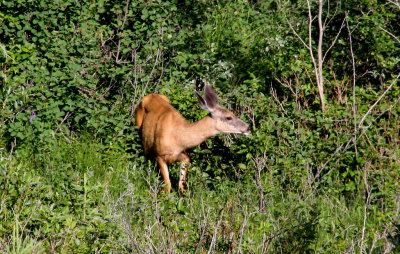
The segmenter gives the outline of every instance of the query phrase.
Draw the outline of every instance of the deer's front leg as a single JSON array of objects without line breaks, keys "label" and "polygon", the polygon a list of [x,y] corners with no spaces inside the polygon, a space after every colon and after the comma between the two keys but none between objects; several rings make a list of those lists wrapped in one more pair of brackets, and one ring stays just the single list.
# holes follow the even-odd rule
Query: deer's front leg
[{"label": "deer's front leg", "polygon": [[183,194],[186,188],[186,181],[188,169],[190,165],[190,160],[188,156],[186,154],[182,153],[180,156],[179,161],[181,161],[180,171],[179,188],[180,192]]},{"label": "deer's front leg", "polygon": [[155,158],[158,164],[160,171],[164,181],[165,187],[165,191],[166,193],[170,193],[171,189],[171,182],[169,176],[168,168],[167,164],[163,158],[159,156]]}]

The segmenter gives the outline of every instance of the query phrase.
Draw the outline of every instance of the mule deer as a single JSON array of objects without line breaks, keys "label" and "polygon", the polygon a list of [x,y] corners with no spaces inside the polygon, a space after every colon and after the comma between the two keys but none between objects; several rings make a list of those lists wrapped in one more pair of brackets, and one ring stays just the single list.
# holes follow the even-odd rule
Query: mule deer
[{"label": "mule deer", "polygon": [[186,185],[186,177],[190,160],[185,150],[198,145],[208,138],[216,135],[219,133],[239,133],[247,135],[251,133],[249,125],[238,118],[230,111],[224,108],[219,105],[217,96],[211,87],[206,85],[205,88],[205,96],[203,97],[196,93],[200,106],[211,113],[207,116],[196,122],[190,123],[169,103],[169,99],[166,96],[158,94],[151,94],[144,97],[136,109],[136,124],[141,130],[144,149],[145,154],[155,156],[165,184],[165,190],[168,194],[171,190],[171,184],[168,169],[168,164],[175,162],[183,162],[180,169],[179,190],[184,193]]}]

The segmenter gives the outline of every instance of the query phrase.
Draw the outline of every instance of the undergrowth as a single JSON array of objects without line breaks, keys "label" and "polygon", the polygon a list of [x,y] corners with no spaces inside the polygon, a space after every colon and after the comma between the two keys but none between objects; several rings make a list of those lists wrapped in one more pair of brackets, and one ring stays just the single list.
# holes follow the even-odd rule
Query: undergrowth
[{"label": "undergrowth", "polygon": [[[167,195],[161,191],[163,187],[156,166],[137,154],[128,154],[115,147],[87,139],[82,139],[69,143],[63,140],[56,141],[46,152],[26,155],[3,153],[1,163],[1,199],[0,248],[3,252],[18,253],[40,253],[44,252],[73,253],[87,252],[184,253],[226,252],[255,253],[271,252],[296,253],[314,252],[321,253],[357,252],[364,250],[382,253],[393,249],[399,239],[398,231],[393,225],[398,207],[390,207],[372,203],[374,192],[362,187],[345,194],[341,190],[339,179],[334,179],[319,189],[305,185],[289,188],[276,178],[275,173],[269,170],[259,176],[237,180],[211,181],[194,165],[189,172],[189,192],[183,197],[177,191]],[[312,176],[306,174],[301,177],[305,181]],[[366,183],[369,176],[364,175]],[[179,170],[174,166],[173,171]]]},{"label": "undergrowth", "polygon": [[[35,1],[0,1],[0,252],[9,253],[381,253],[400,252],[400,183],[400,164],[399,14],[398,1],[301,1],[279,0],[250,1],[238,0],[196,1],[39,0]],[[195,93],[206,85],[211,85],[218,95],[219,103],[251,126],[251,136],[221,135],[211,138],[189,152],[191,161],[188,177],[188,192],[183,196],[175,191],[166,196],[155,161],[144,157],[138,130],[134,125],[135,109],[142,97],[150,93],[165,94],[177,110],[189,121],[199,120],[207,114],[197,104]],[[174,191],[177,187],[179,165],[172,165],[170,171]]]}]

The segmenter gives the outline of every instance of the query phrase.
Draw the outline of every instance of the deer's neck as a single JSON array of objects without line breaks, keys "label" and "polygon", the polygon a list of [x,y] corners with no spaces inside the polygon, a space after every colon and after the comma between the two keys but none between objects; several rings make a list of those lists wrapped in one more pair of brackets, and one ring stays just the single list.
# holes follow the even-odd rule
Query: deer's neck
[{"label": "deer's neck", "polygon": [[186,149],[191,148],[198,145],[208,138],[216,135],[220,132],[216,129],[215,122],[215,120],[208,116],[207,116],[202,119],[196,122],[192,123],[187,123],[187,124],[182,132],[182,133],[178,133],[178,135],[180,134],[180,138]]}]

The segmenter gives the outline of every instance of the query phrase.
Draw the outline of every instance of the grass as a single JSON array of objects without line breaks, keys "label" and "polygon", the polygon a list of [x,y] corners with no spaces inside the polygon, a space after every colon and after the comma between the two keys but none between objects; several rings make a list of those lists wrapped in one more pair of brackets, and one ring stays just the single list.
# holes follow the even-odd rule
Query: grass
[{"label": "grass", "polygon": [[228,253],[327,253],[358,252],[381,253],[397,250],[396,244],[399,239],[398,232],[391,222],[397,216],[394,212],[399,206],[382,208],[371,202],[371,191],[362,186],[347,194],[340,190],[335,181],[317,190],[307,184],[307,175],[291,189],[279,180],[277,173],[268,171],[265,164],[258,163],[260,175],[236,180],[207,181],[198,167],[193,167],[189,174],[189,192],[183,197],[177,191],[167,195],[160,192],[163,187],[155,164],[136,154],[125,153],[122,149],[83,139],[70,144],[61,141],[56,142],[47,149],[35,154],[2,154],[1,165],[0,250],[5,253],[104,253]]}]

